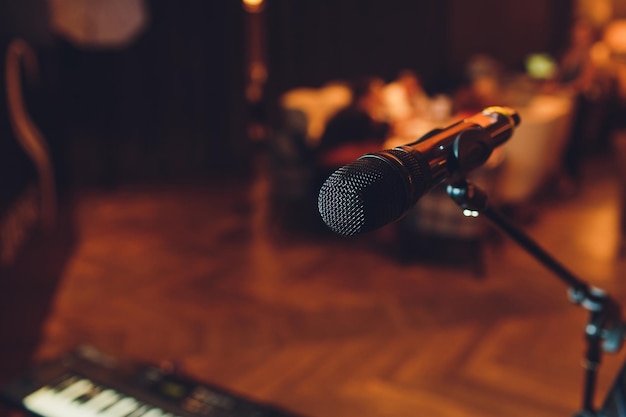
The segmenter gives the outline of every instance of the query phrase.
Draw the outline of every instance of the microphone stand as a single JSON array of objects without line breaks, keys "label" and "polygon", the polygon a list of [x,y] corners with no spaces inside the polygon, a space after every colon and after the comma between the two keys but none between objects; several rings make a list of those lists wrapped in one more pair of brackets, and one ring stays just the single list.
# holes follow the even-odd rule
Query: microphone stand
[{"label": "microphone stand", "polygon": [[583,365],[585,373],[582,408],[574,417],[597,417],[598,415],[594,407],[594,398],[598,369],[600,365],[603,352],[615,353],[621,348],[625,334],[625,325],[622,319],[619,305],[601,289],[589,285],[575,276],[544,250],[534,241],[494,208],[489,207],[486,193],[463,177],[447,184],[446,190],[448,194],[464,211],[464,215],[475,217],[479,214],[484,215],[529,253],[569,286],[568,293],[569,300],[573,303],[582,307],[589,312],[589,319],[585,329],[586,350]]}]

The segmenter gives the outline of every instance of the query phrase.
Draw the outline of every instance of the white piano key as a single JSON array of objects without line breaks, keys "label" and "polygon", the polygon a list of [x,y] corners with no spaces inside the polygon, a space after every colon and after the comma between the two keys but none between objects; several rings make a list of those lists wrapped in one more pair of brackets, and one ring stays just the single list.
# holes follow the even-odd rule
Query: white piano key
[{"label": "white piano key", "polygon": [[132,397],[124,397],[110,407],[104,410],[97,414],[98,417],[126,417],[130,413],[140,408],[141,404]]},{"label": "white piano key", "polygon": [[163,417],[164,413],[161,409],[156,408],[152,408],[145,414],[140,417]]},{"label": "white piano key", "polygon": [[69,402],[58,406],[60,411],[61,409],[63,417],[91,417],[91,414],[88,410],[86,413],[82,406],[82,403],[73,402]]},{"label": "white piano key", "polygon": [[76,382],[82,378],[76,375],[68,375],[67,377],[59,382],[53,386],[52,387],[53,391],[59,392],[72,385]]},{"label": "white piano key", "polygon": [[89,392],[95,388],[95,385],[90,381],[86,379],[81,379],[63,390],[58,392],[56,395],[57,398],[67,399],[72,400],[80,396]]},{"label": "white piano key", "polygon": [[79,396],[89,392],[94,386],[91,382],[85,379],[81,379],[62,390],[57,392],[49,387],[45,387],[24,398],[23,403],[28,409],[47,417],[84,417],[76,413],[76,409],[72,406],[72,400]]},{"label": "white piano key", "polygon": [[108,406],[114,403],[122,397],[114,391],[110,389],[106,389],[92,398],[86,402],[82,404],[81,409],[90,411],[94,414],[99,412]]},{"label": "white piano key", "polygon": [[146,405],[142,405],[141,407],[133,412],[127,416],[123,416],[126,417],[143,417],[150,407]]},{"label": "white piano key", "polygon": [[[179,417],[161,409],[142,402],[117,391],[99,386],[84,378],[80,378],[70,382],[59,390],[49,386],[43,387],[24,398],[22,403],[29,410],[45,417]],[[90,396],[85,400],[85,396]]]},{"label": "white piano key", "polygon": [[55,401],[55,397],[56,392],[51,389],[52,388],[45,386],[27,396],[22,400],[23,404],[29,409],[33,411],[42,410],[44,406],[51,403]]},{"label": "white piano key", "polygon": [[70,402],[75,403],[80,405],[90,400],[102,392],[103,388],[99,386],[94,385],[91,390],[75,397],[70,400]]},{"label": "white piano key", "polygon": [[25,407],[30,411],[46,417],[73,417],[78,415],[75,410],[71,410],[69,403],[60,401],[54,397],[50,397],[46,399],[40,397],[35,399],[31,398],[25,399],[23,402]]}]

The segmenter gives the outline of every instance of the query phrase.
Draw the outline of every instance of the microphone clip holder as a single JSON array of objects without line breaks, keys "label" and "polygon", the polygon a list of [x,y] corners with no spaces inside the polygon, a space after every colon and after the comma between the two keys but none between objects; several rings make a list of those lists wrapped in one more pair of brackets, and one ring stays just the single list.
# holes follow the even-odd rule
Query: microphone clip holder
[{"label": "microphone clip holder", "polygon": [[585,373],[582,407],[573,417],[593,417],[598,416],[594,406],[594,397],[598,370],[604,352],[615,353],[621,349],[626,333],[626,328],[621,315],[620,306],[601,289],[589,285],[574,275],[497,210],[489,206],[487,194],[464,177],[460,177],[448,182],[446,186],[446,192],[464,211],[465,216],[477,217],[480,213],[486,217],[530,254],[569,286],[568,297],[572,303],[580,306],[589,312],[589,319],[585,329],[586,350],[583,365]]}]

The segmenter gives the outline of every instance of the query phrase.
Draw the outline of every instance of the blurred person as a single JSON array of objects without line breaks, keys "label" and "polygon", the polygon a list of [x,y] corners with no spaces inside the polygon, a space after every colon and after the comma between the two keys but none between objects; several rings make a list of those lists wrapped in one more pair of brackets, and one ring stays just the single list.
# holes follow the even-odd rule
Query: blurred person
[{"label": "blurred person", "polygon": [[569,93],[575,100],[574,106],[573,123],[571,127],[571,134],[563,158],[564,172],[559,184],[561,192],[567,195],[575,194],[580,185],[583,160],[587,151],[591,149],[595,150],[602,149],[608,142],[608,114],[611,92],[610,81],[598,67],[593,57],[594,46],[597,40],[596,30],[588,20],[581,19],[574,22],[570,31],[569,45],[559,61],[559,67],[555,81],[561,89]]},{"label": "blurred person", "polygon": [[489,102],[481,100],[470,78],[467,75],[458,74],[454,75],[440,76],[432,82],[429,88],[429,93],[432,98],[430,108],[430,116],[433,121],[439,123],[444,123],[470,116],[481,111],[489,105],[494,105],[494,102]]},{"label": "blurred person", "polygon": [[495,58],[485,54],[477,54],[470,58],[466,65],[465,72],[465,81],[461,82],[455,93],[455,113],[472,114],[481,110],[486,107],[502,103],[501,90],[502,66]]},{"label": "blurred person", "polygon": [[606,48],[605,54],[606,62],[611,74],[614,85],[614,92],[610,115],[610,138],[613,160],[618,179],[620,198],[619,224],[620,228],[620,239],[619,254],[622,258],[626,257],[626,19],[620,19],[610,22],[605,28],[603,36],[603,44]]},{"label": "blurred person", "polygon": [[385,86],[383,90],[383,97],[386,114],[391,123],[400,123],[407,120],[427,114],[429,107],[429,99],[421,84],[421,80],[414,71],[406,69],[400,72],[395,80]]},{"label": "blurred person", "polygon": [[591,52],[595,39],[595,31],[592,25],[585,20],[579,20],[574,23],[570,31],[569,43],[568,48],[562,56],[559,64],[558,81],[563,85],[577,91],[587,91],[591,86],[595,69],[591,57]]},{"label": "blurred person", "polygon": [[325,128],[316,151],[317,155],[317,166],[324,171],[333,171],[337,168],[351,162],[365,153],[379,150],[390,133],[390,126],[383,118],[383,105],[382,90],[384,83],[381,79],[374,77],[366,77],[355,80],[351,85],[352,99],[349,105],[335,114],[328,122]]},{"label": "blurred person", "polygon": [[451,111],[454,116],[460,118],[469,116],[481,110],[485,107],[483,102],[478,95],[471,80],[464,78],[465,79],[460,79],[450,95],[451,97],[452,106]]},{"label": "blurred person", "polygon": [[626,19],[620,19],[609,23],[605,29],[603,37],[603,45],[606,49],[604,53],[606,56],[606,66],[610,72],[613,83],[613,101],[611,109],[611,129],[613,134],[620,140],[626,141]]}]

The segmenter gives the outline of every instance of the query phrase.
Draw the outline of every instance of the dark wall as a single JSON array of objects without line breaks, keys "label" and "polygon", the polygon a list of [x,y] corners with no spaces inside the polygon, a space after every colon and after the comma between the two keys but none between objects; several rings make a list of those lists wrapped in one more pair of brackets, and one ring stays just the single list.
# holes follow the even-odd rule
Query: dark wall
[{"label": "dark wall", "polygon": [[245,135],[244,83],[245,79],[243,10],[239,2],[224,0],[215,1],[191,0],[173,2],[169,0],[150,0],[152,24],[141,46],[144,51],[153,103],[148,103],[152,108],[154,118],[151,122],[161,126],[153,135],[171,143],[172,151],[179,145],[189,151],[188,157],[203,158],[208,165],[221,166],[245,160],[247,156],[247,141]]},{"label": "dark wall", "polygon": [[270,0],[267,8],[269,23],[269,48],[271,75],[278,91],[302,85],[317,85],[333,79],[344,79],[359,75],[375,74],[387,78],[392,78],[400,68],[413,68],[424,74],[431,74],[444,69],[446,57],[445,46],[447,35],[444,23],[446,16],[445,0],[425,0],[412,2],[397,0],[327,0],[311,2],[296,2],[288,0]]},{"label": "dark wall", "polygon": [[61,84],[61,99],[65,106],[66,135],[69,139],[67,164],[72,171],[68,176],[87,182],[117,182],[191,176],[248,164],[249,153],[246,128],[243,9],[239,3],[228,0],[211,1],[197,0],[173,1],[167,0],[148,0],[147,4],[149,15],[149,27],[136,39],[124,49],[87,49],[59,39],[59,60]]},{"label": "dark wall", "polygon": [[477,0],[473,1],[455,0],[448,0],[446,25],[448,33],[448,40],[446,47],[447,68],[451,70],[461,67],[476,53],[485,53],[493,56],[503,63],[508,69],[517,69],[522,65],[525,58],[530,53],[543,52],[558,54],[565,46],[572,10],[572,0],[556,0],[552,1],[536,0],[526,0],[522,2],[505,2],[497,0]]},{"label": "dark wall", "polygon": [[412,2],[397,0],[327,0],[300,2],[285,0],[269,0],[268,6],[270,67],[272,79],[271,91],[278,93],[297,86],[305,85],[314,86],[333,79],[343,79],[362,74],[378,75],[389,80],[402,68],[412,68],[425,78],[446,74],[462,73],[466,60],[476,53],[489,53],[508,66],[518,66],[529,52],[556,52],[562,48],[569,21],[572,0],[506,2],[495,0],[424,0]]}]

